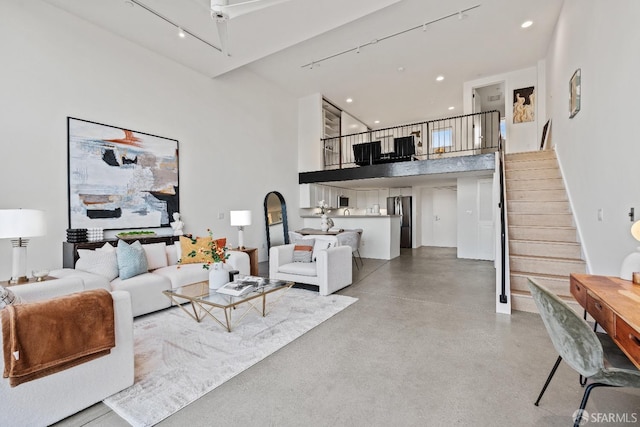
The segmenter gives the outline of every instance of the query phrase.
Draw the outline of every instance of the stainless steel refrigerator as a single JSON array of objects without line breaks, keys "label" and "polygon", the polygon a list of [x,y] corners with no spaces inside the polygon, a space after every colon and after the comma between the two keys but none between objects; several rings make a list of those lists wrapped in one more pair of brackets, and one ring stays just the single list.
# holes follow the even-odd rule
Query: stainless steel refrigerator
[{"label": "stainless steel refrigerator", "polygon": [[412,248],[412,201],[410,196],[399,196],[395,197],[387,197],[387,215],[401,215],[400,236],[400,248]]}]

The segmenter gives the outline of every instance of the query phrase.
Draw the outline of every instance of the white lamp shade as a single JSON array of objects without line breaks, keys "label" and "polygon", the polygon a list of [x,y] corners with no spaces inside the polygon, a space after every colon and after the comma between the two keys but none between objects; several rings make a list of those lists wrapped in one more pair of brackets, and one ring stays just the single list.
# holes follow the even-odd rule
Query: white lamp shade
[{"label": "white lamp shade", "polygon": [[251,210],[242,210],[240,211],[230,211],[230,226],[246,226],[251,225]]},{"label": "white lamp shade", "polygon": [[5,209],[0,211],[0,238],[26,238],[30,237],[41,236],[46,233],[46,225],[43,211],[30,209]]}]

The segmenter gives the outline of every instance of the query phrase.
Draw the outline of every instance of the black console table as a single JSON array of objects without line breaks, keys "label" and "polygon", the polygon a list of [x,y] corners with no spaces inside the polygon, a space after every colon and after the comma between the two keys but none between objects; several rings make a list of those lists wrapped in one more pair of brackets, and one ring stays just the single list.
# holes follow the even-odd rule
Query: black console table
[{"label": "black console table", "polygon": [[[80,249],[86,249],[93,250],[103,246],[108,243],[115,247],[117,244],[118,239],[109,239],[111,240],[106,240],[90,242],[81,242],[77,243],[63,242],[63,268],[74,268],[75,264],[79,257],[77,250]],[[127,241],[133,242],[137,239],[142,244],[161,243],[163,242],[170,245],[179,240],[179,236],[172,236],[165,236],[143,237],[131,239],[127,239]]]}]

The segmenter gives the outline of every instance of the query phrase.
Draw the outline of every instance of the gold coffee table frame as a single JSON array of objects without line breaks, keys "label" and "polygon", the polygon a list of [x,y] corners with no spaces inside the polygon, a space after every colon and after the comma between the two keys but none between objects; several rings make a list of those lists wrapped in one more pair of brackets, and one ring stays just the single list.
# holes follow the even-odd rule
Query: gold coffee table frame
[{"label": "gold coffee table frame", "polygon": [[[278,280],[266,280],[265,286],[241,296],[235,296],[219,293],[215,290],[209,290],[208,281],[199,282],[163,292],[170,300],[196,321],[201,322],[207,315],[231,333],[232,318],[231,314],[239,305],[247,303],[249,307],[233,322],[240,322],[250,311],[255,310],[264,317],[268,314],[266,296],[277,291],[288,291],[295,283]],[[224,313],[224,321],[214,315],[214,309],[221,309]],[[269,302],[270,307],[274,305],[281,299],[285,292],[281,292],[275,300]],[[261,308],[251,301],[261,299]],[[191,311],[184,307],[191,305]]]}]

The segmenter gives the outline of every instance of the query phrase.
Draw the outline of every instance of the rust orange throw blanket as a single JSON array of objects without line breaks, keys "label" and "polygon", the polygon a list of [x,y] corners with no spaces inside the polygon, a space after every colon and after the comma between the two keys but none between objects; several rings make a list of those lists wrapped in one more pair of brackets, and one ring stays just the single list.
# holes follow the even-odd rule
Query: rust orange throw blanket
[{"label": "rust orange throw blanket", "polygon": [[4,358],[4,378],[8,378],[12,387],[77,365],[109,353],[111,348],[115,346],[113,301],[110,293],[104,289],[81,292],[43,301],[8,306],[1,311]]}]

